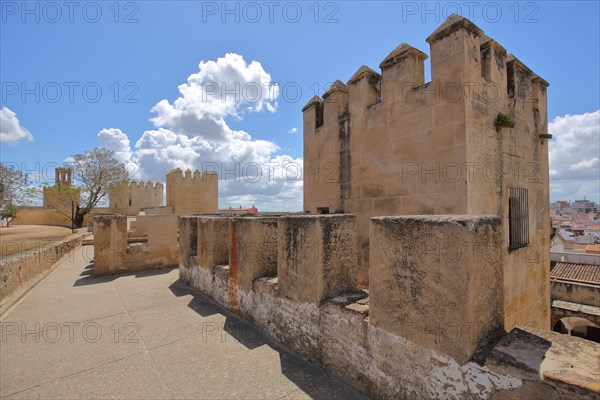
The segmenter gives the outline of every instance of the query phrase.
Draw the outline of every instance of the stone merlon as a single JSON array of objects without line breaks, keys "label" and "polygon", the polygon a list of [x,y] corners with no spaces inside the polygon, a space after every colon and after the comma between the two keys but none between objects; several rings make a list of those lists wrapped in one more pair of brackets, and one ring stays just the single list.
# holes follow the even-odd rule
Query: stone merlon
[{"label": "stone merlon", "polygon": [[477,37],[483,36],[483,31],[472,22],[465,18],[456,14],[452,14],[445,20],[443,24],[434,31],[426,40],[430,45],[460,29],[464,29],[472,33]]},{"label": "stone merlon", "polygon": [[382,70],[395,64],[402,59],[412,55],[419,59],[424,60],[428,58],[426,54],[415,48],[406,43],[402,43],[397,47],[381,62],[379,66]]},{"label": "stone merlon", "polygon": [[326,99],[334,93],[338,92],[347,93],[348,93],[348,89],[346,85],[342,82],[340,80],[336,80],[327,90],[323,95],[323,99]]},{"label": "stone merlon", "polygon": [[352,77],[348,80],[347,85],[349,85],[354,84],[360,80],[365,77],[372,77],[376,79],[376,80],[380,80],[381,79],[381,75],[370,68],[368,66],[362,65]]},{"label": "stone merlon", "polygon": [[312,107],[317,104],[318,105],[320,105],[322,102],[322,98],[318,96],[314,95],[309,101],[302,109],[301,111],[304,112]]}]

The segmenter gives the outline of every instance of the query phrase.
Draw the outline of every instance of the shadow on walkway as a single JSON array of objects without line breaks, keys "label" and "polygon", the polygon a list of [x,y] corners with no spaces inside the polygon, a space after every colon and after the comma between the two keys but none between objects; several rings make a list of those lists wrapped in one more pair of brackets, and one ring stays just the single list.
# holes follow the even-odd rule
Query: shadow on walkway
[{"label": "shadow on walkway", "polygon": [[245,320],[218,304],[201,292],[188,286],[182,280],[177,280],[168,287],[176,297],[187,296],[192,296],[192,300],[188,303],[188,307],[203,317],[219,314],[226,318],[224,324],[219,325],[214,322],[214,331],[202,333],[221,334],[223,330],[236,341],[251,351],[266,345],[279,354],[281,373],[298,386],[304,395],[298,391],[288,394],[289,398],[303,398],[308,397],[312,399],[359,399],[364,400],[369,399],[327,372],[294,354],[283,345],[271,339],[250,322]]},{"label": "shadow on walkway", "polygon": [[171,272],[174,268],[163,268],[133,272],[129,272],[118,274],[98,276],[93,276],[93,262],[86,266],[80,275],[83,277],[75,281],[73,285],[74,287],[98,284],[111,282],[121,277],[135,276],[135,278],[141,278],[154,276],[167,274]]}]

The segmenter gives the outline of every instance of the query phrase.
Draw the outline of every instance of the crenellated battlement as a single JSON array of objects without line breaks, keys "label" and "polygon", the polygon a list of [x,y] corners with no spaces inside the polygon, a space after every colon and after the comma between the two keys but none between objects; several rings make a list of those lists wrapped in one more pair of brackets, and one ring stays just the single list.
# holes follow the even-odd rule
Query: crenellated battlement
[{"label": "crenellated battlement", "polygon": [[218,173],[206,171],[202,173],[198,170],[192,171],[188,168],[184,173],[180,168],[176,168],[169,171],[166,176],[167,184],[166,196],[167,196],[166,206],[173,206],[175,214],[185,214],[215,212],[218,210]]},{"label": "crenellated battlement", "polygon": [[[453,14],[426,39],[430,47],[431,81],[425,82],[424,76],[426,53],[406,43],[402,43],[384,58],[379,66],[381,75],[363,64],[345,85],[339,79],[324,93],[322,99],[316,95],[302,109],[308,131],[315,130],[329,124],[337,125],[339,117],[347,111],[352,116],[364,113],[369,107],[383,103],[383,107],[393,106],[397,112],[406,113],[443,104],[467,103],[472,104],[480,103],[506,113],[515,107],[524,108],[528,102],[529,109],[538,108],[536,102],[538,86],[549,85],[512,55],[507,55],[506,49],[466,18]],[[327,112],[327,98],[335,94],[336,107]],[[381,113],[372,112],[365,115],[375,123],[382,117]]]},{"label": "crenellated battlement", "polygon": [[109,195],[109,208],[118,213],[128,215],[137,215],[142,208],[162,206],[164,199],[164,184],[160,182],[144,181],[137,181],[133,180],[119,185],[110,190]]},{"label": "crenellated battlement", "polygon": [[154,183],[151,181],[137,181],[133,180],[127,184],[122,188],[132,189],[157,190],[157,189],[161,190],[164,188],[164,184],[162,182],[158,182]]},{"label": "crenellated battlement", "polygon": [[214,179],[217,177],[217,173],[213,171],[205,171],[202,174],[198,169],[192,172],[189,168],[184,172],[179,168],[175,168],[167,173],[167,180],[171,179],[175,180],[180,181],[192,180],[197,182],[203,180],[205,181]]}]

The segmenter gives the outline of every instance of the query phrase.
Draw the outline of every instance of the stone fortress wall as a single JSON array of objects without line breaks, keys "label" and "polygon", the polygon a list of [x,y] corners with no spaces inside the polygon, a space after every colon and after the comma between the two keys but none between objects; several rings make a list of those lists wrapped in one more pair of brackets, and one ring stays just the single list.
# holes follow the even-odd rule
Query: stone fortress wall
[{"label": "stone fortress wall", "polygon": [[[484,215],[378,217],[370,220],[370,257],[374,261],[369,271],[369,290],[357,290],[356,215],[292,215],[273,217],[244,217],[149,215],[147,241],[130,243],[127,232],[127,217],[120,215],[99,216],[95,218],[94,275],[103,275],[179,265],[179,278],[228,309],[251,321],[273,339],[372,397],[401,399],[468,398],[519,399],[523,398],[582,399],[597,398],[600,390],[597,380],[600,369],[597,362],[600,344],[575,337],[529,328],[504,333],[504,304],[502,280],[503,257],[490,257],[490,251],[502,242],[501,221],[497,216]],[[451,259],[428,248],[431,239],[453,250]],[[222,334],[212,327],[201,335]]]},{"label": "stone fortress wall", "polygon": [[[216,213],[218,209],[218,174],[214,172],[206,172],[202,174],[196,170],[194,174],[188,169],[183,176],[181,169],[174,169],[167,174],[167,206],[164,205],[164,184],[160,182],[142,181],[138,182],[134,181],[117,186],[109,191],[109,207],[95,207],[84,219],[84,226],[91,226],[94,217],[100,215],[120,214],[136,218],[130,222],[140,235],[146,236],[146,223],[145,219],[147,215],[173,215],[199,213]],[[55,186],[43,188],[44,198],[42,207],[21,207],[13,223],[17,225],[47,225],[71,227],[71,221],[69,217],[72,212],[72,205],[80,203],[80,193],[81,189],[71,186],[71,170],[67,168],[56,168]]]}]

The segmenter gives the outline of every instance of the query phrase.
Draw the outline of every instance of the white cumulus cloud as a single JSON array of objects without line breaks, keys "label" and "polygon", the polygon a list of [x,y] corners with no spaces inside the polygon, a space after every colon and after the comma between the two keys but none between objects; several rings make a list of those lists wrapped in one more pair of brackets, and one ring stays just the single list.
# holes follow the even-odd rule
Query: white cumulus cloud
[{"label": "white cumulus cloud", "polygon": [[106,129],[102,129],[98,134],[99,143],[100,147],[113,151],[115,159],[124,163],[126,168],[130,174],[131,179],[140,180],[140,175],[139,166],[134,155],[131,150],[130,141],[127,135],[119,129],[115,128],[110,128]]},{"label": "white cumulus cloud", "polygon": [[266,109],[271,112],[275,112],[277,108],[277,99],[279,95],[279,87],[271,81],[271,77],[257,60],[247,64],[241,55],[228,53],[223,57],[219,58],[215,61],[200,61],[199,66],[199,71],[189,76],[186,83],[182,84],[178,87],[180,95],[172,104],[164,98],[151,109],[158,115],[151,120],[156,127],[166,127],[178,133],[198,135],[206,138],[218,140],[226,140],[232,133],[223,118],[230,116],[241,119],[244,113],[260,112]]},{"label": "white cumulus cloud", "polygon": [[589,160],[585,160],[578,163],[574,164],[569,167],[572,171],[579,171],[588,169],[592,169],[596,167],[600,164],[600,158],[596,157],[593,158]]},{"label": "white cumulus cloud", "polygon": [[600,109],[594,112],[574,115],[557,116],[549,125],[549,132],[554,135],[554,139],[550,141],[549,148],[550,177],[551,183],[551,196],[554,200],[559,199],[573,199],[586,197],[598,200],[600,193]]},{"label": "white cumulus cloud", "polygon": [[33,136],[25,127],[21,126],[15,112],[14,112],[7,107],[2,107],[0,110],[0,142],[11,145],[15,145],[24,138],[29,141],[33,141]]},{"label": "white cumulus cloud", "polygon": [[131,161],[132,157],[130,146],[130,141],[127,135],[119,129],[113,128],[103,129],[98,133],[99,142],[100,146],[114,152],[115,159],[122,162],[127,162]]},{"label": "white cumulus cloud", "polygon": [[261,210],[300,210],[302,206],[302,159],[278,154],[279,147],[275,142],[253,138],[248,132],[241,130],[231,130],[226,121],[226,117],[241,120],[244,116],[261,111],[273,112],[277,111],[278,86],[272,82],[271,77],[257,60],[247,63],[241,55],[229,53],[215,61],[199,62],[199,71],[189,76],[186,83],[179,86],[180,96],[171,103],[165,99],[158,102],[151,110],[156,115],[150,120],[157,128],[145,131],[132,148],[129,137],[119,129],[104,129],[99,132],[100,145],[114,151],[121,161],[130,163],[139,167],[139,175],[135,178],[164,181],[166,172],[174,168],[219,172],[219,203],[221,207],[255,205]]}]

